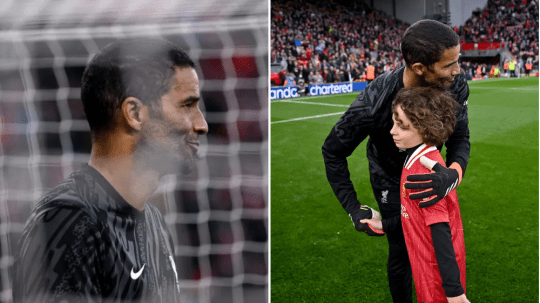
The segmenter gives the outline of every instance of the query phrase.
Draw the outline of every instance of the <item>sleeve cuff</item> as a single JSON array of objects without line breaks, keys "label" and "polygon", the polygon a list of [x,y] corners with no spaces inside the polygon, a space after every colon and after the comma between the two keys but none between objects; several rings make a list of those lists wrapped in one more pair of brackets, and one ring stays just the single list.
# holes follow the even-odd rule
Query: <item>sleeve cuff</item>
[{"label": "sleeve cuff", "polygon": [[462,286],[460,284],[459,286],[453,287],[451,288],[447,286],[447,287],[442,286],[444,287],[446,297],[456,297],[464,294],[464,291]]},{"label": "sleeve cuff", "polygon": [[458,173],[459,180],[458,183],[458,187],[460,183],[461,183],[463,175],[463,171],[462,166],[461,164],[457,162],[453,162],[450,166],[450,168],[455,169]]}]

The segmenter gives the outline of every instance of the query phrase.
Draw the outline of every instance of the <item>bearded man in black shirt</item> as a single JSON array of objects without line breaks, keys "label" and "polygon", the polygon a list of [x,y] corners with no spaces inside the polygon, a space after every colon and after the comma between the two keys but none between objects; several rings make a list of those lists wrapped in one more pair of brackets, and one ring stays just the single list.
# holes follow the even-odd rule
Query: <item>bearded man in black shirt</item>
[{"label": "bearded man in black shirt", "polygon": [[85,69],[82,81],[81,97],[92,135],[92,149],[89,163],[66,179],[35,206],[21,238],[14,268],[15,276],[13,284],[14,302],[180,302],[180,291],[174,258],[174,245],[162,215],[148,200],[156,189],[161,176],[179,171],[190,172],[195,166],[200,136],[207,133],[208,126],[199,108],[199,80],[192,61],[185,52],[165,40],[147,38],[109,44],[94,57]]}]

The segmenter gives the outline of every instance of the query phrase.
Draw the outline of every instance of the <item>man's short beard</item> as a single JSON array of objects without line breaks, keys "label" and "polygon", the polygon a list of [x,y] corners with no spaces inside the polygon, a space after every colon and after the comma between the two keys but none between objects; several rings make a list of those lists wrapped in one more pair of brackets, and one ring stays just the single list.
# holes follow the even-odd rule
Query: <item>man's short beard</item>
[{"label": "man's short beard", "polygon": [[418,78],[420,78],[420,86],[423,87],[428,87],[439,88],[443,88],[441,87],[435,83],[429,82],[424,75],[422,75]]},{"label": "man's short beard", "polygon": [[190,148],[186,143],[183,134],[175,134],[168,126],[160,123],[150,122],[142,131],[142,136],[136,147],[137,160],[142,162],[141,164],[152,169],[157,170],[160,175],[173,174],[189,174],[195,170],[197,163],[198,157],[191,154]]},{"label": "man's short beard", "polygon": [[426,81],[425,77],[421,76],[420,79],[420,87],[437,87],[435,86],[431,83]]},{"label": "man's short beard", "polygon": [[[419,75],[420,85],[422,87],[429,87],[441,89],[447,89],[450,87],[446,87],[444,86],[445,80],[444,78],[436,78],[436,81],[438,82],[430,82],[427,80],[425,75],[421,75],[420,77]],[[428,67],[428,70],[432,73],[434,73],[434,71],[432,71],[431,67]]]},{"label": "man's short beard", "polygon": [[193,155],[185,155],[187,156],[179,158],[180,164],[180,170],[181,174],[185,175],[190,174],[196,169],[197,165],[197,161],[199,158],[197,154]]}]

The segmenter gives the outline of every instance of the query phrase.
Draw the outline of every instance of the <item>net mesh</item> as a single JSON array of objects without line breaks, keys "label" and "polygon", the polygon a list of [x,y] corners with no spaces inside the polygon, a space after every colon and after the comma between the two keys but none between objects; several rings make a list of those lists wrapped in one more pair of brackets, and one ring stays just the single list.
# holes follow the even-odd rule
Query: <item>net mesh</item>
[{"label": "net mesh", "polygon": [[202,101],[201,108],[209,125],[209,133],[201,138],[201,158],[195,173],[189,176],[167,176],[161,182],[155,203],[160,207],[170,228],[176,248],[175,260],[184,302],[266,302],[268,297],[268,248],[267,244],[268,216],[268,151],[267,2],[259,1],[161,1],[158,7],[153,1],[115,1],[37,1],[31,6],[23,1],[9,1],[0,6],[0,159],[1,174],[0,183],[0,302],[11,302],[11,271],[18,242],[33,206],[43,195],[83,164],[88,162],[91,145],[89,129],[80,100],[80,80],[85,66],[98,51],[110,42],[130,37],[160,36],[183,48],[194,60],[199,75]]}]

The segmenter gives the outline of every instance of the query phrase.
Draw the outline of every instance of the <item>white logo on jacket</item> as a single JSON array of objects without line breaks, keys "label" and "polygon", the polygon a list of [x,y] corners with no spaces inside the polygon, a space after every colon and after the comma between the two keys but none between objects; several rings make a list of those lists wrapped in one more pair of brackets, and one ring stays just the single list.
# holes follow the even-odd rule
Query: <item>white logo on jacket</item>
[{"label": "white logo on jacket", "polygon": [[173,258],[172,255],[169,255],[169,258],[171,262],[172,268],[175,274],[177,288],[180,293],[180,287],[178,279],[177,271],[176,270],[176,266]]},{"label": "white logo on jacket", "polygon": [[134,280],[138,279],[142,273],[144,269],[145,265],[144,263],[142,267],[138,272],[135,273],[134,270],[134,266],[132,269],[130,275],[130,277]]},{"label": "white logo on jacket", "polygon": [[385,203],[389,202],[387,200],[387,196],[389,192],[390,191],[386,190],[381,192],[382,194],[382,196],[381,203]]}]

